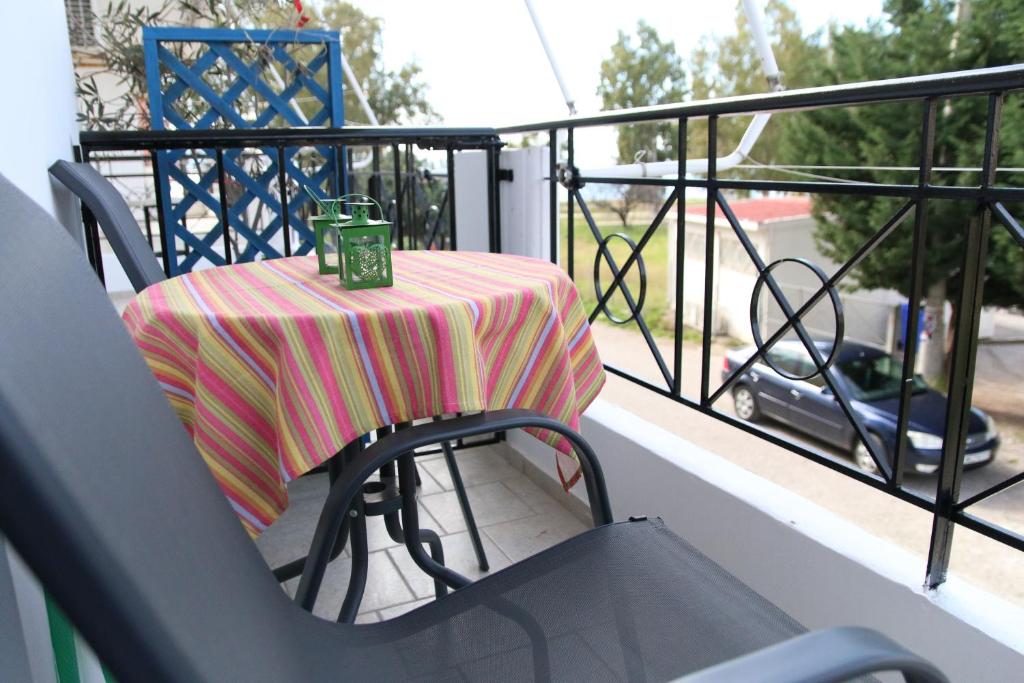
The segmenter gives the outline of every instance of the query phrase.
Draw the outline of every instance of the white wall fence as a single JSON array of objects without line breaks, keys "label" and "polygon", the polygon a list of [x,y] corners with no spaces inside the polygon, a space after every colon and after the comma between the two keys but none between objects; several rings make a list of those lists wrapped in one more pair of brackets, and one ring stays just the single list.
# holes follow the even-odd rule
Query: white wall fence
[{"label": "white wall fence", "polygon": [[[851,292],[840,292],[845,322],[845,340],[881,347],[891,351],[896,349],[899,302],[897,297],[890,303],[876,296],[866,296]],[[808,312],[803,321],[808,330],[815,338],[832,339],[835,332],[835,314],[827,298]],[[782,326],[786,320],[779,307],[767,305],[767,287],[762,298],[761,334],[765,336]],[[817,291],[816,287],[781,283],[781,288],[794,309],[798,309]]]}]

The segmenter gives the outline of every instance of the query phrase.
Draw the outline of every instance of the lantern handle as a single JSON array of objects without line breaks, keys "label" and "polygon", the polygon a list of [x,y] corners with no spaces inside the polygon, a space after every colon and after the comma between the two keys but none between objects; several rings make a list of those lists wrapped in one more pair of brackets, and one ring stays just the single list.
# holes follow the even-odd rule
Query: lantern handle
[{"label": "lantern handle", "polygon": [[303,185],[303,188],[308,195],[325,215],[329,216],[333,216],[333,209],[319,197],[316,194],[312,189],[310,185]]},{"label": "lantern handle", "polygon": [[380,204],[370,196],[358,193],[351,193],[340,196],[338,200],[340,204],[350,203],[346,201],[350,197],[366,199],[378,208],[379,216],[379,220],[385,221],[384,213]]}]

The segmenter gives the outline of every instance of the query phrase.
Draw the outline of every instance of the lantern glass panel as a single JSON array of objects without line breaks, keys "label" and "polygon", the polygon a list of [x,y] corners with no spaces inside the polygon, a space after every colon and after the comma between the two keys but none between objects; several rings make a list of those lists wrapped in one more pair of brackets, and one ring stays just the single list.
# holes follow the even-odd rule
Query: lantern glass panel
[{"label": "lantern glass panel", "polygon": [[342,266],[341,279],[346,289],[360,289],[389,286],[393,285],[390,251],[390,225],[383,223],[355,227],[347,226],[340,229],[344,259]]},{"label": "lantern glass panel", "polygon": [[314,227],[315,239],[315,248],[318,259],[319,274],[339,274],[340,239],[338,233],[338,223],[349,220],[348,216],[342,214],[337,218],[327,215],[314,216],[310,219]]}]

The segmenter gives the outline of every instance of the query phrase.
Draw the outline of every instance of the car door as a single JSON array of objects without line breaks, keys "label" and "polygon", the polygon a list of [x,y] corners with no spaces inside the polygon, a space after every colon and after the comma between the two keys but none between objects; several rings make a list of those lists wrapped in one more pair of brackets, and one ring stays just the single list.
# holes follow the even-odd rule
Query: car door
[{"label": "car door", "polygon": [[[788,423],[792,422],[790,407],[793,397],[791,393],[795,382],[779,374],[764,363],[756,363],[749,372],[760,410],[768,416]],[[794,374],[793,361],[794,355],[791,349],[780,345],[768,351],[769,358],[774,366],[790,374]]]},{"label": "car door", "polygon": [[[789,390],[790,423],[817,438],[833,444],[842,446],[846,445],[849,423],[838,402],[820,374],[816,374],[806,380],[792,381]],[[795,370],[792,374],[802,376],[811,375],[814,370],[814,366],[806,351],[802,348],[795,351],[792,365]]]}]

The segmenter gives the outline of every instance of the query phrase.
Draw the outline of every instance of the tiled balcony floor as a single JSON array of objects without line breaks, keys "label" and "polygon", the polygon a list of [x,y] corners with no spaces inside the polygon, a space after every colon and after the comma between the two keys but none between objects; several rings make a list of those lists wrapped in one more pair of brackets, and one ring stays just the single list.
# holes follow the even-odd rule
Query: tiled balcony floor
[{"label": "tiled balcony floor", "polygon": [[[492,572],[584,531],[589,525],[581,521],[582,510],[571,511],[559,500],[564,494],[549,494],[491,446],[457,451],[456,455]],[[433,599],[433,581],[415,566],[404,547],[390,540],[381,517],[368,518],[369,575],[357,622],[377,621],[397,616]],[[447,468],[441,454],[417,458],[421,478],[420,501],[421,527],[434,530],[441,536],[447,566],[473,579],[481,577]],[[269,566],[277,566],[306,554],[328,489],[327,474],[303,476],[289,484],[290,505],[282,517],[256,541]],[[347,549],[329,566],[313,613],[325,618],[336,619],[347,588],[351,560]],[[285,590],[291,595],[299,579],[286,583]]]}]

